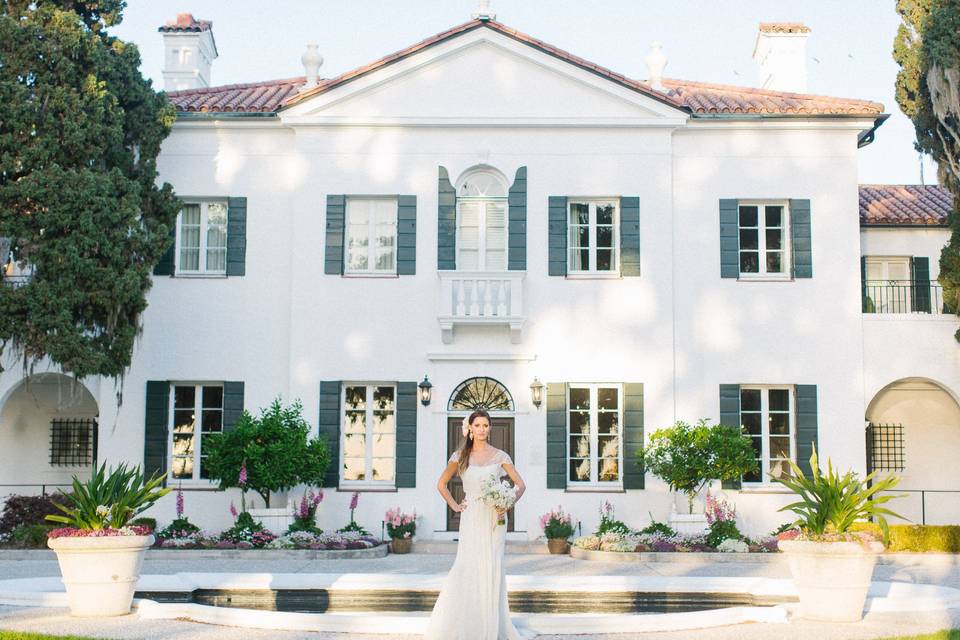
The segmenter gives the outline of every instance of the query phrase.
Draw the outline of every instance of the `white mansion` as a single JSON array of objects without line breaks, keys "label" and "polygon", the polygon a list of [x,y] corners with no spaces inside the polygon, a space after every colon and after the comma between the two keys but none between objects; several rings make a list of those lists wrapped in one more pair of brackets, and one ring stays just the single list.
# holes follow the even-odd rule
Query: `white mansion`
[{"label": "white mansion", "polygon": [[[560,503],[592,531],[600,501],[611,500],[619,518],[636,527],[668,517],[674,498],[659,479],[640,473],[633,455],[652,429],[702,417],[746,427],[764,472],[724,489],[736,504],[744,531],[765,532],[788,519],[775,510],[789,498],[767,476],[809,456],[812,442],[840,468],[897,470],[909,495],[893,507],[921,523],[959,522],[960,350],[936,280],[951,199],[939,188],[857,185],[858,148],[871,143],[886,116],[880,103],[805,94],[804,45],[809,29],[797,23],[761,24],[755,54],[763,71],[762,89],[663,79],[664,56],[655,50],[648,59],[650,80],[635,81],[482,16],[343,75],[322,79],[315,47],[304,54],[305,77],[217,87],[208,86],[216,48],[210,24],[184,13],[164,28],[167,89],[179,116],[159,158],[160,174],[184,201],[171,251],[157,268],[140,339],[120,405],[111,379],[73,381],[52,366],[25,379],[13,362],[0,378],[0,494],[48,491],[98,461],[127,461],[170,473],[169,483],[186,491],[187,516],[205,528],[225,528],[236,492],[219,492],[204,476],[204,437],[232,425],[243,408],[255,414],[276,398],[303,401],[306,417],[334,452],[319,526],[343,526],[351,493],[361,491],[358,521],[375,532],[389,506],[419,511],[421,537],[452,537],[457,524],[435,491],[436,479],[460,437],[459,420],[478,404],[494,414],[493,442],[511,454],[529,489],[511,524],[514,538],[536,538],[538,515]],[[163,523],[174,517],[172,494],[151,512]],[[420,402],[418,383],[432,382],[430,403]],[[21,285],[10,262],[5,286]]]}]

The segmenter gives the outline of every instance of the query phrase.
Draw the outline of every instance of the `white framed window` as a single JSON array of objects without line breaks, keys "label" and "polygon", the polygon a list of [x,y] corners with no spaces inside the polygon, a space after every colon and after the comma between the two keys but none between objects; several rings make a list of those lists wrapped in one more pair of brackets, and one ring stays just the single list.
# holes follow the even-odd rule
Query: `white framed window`
[{"label": "white framed window", "polygon": [[789,278],[791,258],[789,251],[790,244],[788,219],[789,215],[787,202],[740,202],[738,209],[739,260],[741,277],[758,277]]},{"label": "white framed window", "polygon": [[206,455],[203,450],[204,439],[211,434],[222,432],[223,422],[223,387],[221,383],[174,383],[172,387],[169,431],[171,435],[169,453],[171,476],[172,480],[184,480],[188,481],[207,480],[209,476],[205,465]]},{"label": "white framed window", "polygon": [[911,295],[913,287],[910,256],[865,256],[865,307],[872,313],[911,313],[913,308]]},{"label": "white framed window", "polygon": [[568,459],[568,487],[620,487],[622,483],[622,384],[585,384],[573,383],[568,386],[567,421]]},{"label": "white framed window", "polygon": [[569,199],[568,204],[568,273],[615,273],[619,271],[619,202],[614,199]]},{"label": "white framed window", "polygon": [[395,274],[397,270],[397,233],[398,201],[394,198],[382,198],[348,197],[346,203],[346,225],[347,229],[345,274]]},{"label": "white framed window", "polygon": [[503,271],[507,270],[508,246],[508,210],[507,187],[503,179],[491,169],[480,169],[468,173],[462,180],[457,192],[456,249],[456,265],[458,271]]},{"label": "white framed window", "polygon": [[742,427],[751,440],[758,463],[758,470],[742,478],[745,483],[766,483],[771,481],[770,476],[781,477],[790,473],[789,461],[796,459],[794,412],[794,396],[792,387],[745,386],[740,389],[740,411]]},{"label": "white framed window", "polygon": [[340,486],[348,488],[354,486],[394,486],[396,473],[396,388],[394,384],[380,383],[344,383],[343,388],[342,405],[343,409],[340,454]]},{"label": "white framed window", "polygon": [[185,204],[178,215],[177,222],[177,241],[175,255],[176,262],[175,271],[179,274],[226,274],[227,231],[228,211],[226,201],[205,201]]}]

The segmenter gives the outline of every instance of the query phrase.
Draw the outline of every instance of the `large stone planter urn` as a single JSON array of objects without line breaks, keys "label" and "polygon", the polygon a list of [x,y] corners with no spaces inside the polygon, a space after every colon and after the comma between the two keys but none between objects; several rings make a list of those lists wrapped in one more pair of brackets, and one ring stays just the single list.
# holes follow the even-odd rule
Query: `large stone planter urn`
[{"label": "large stone planter urn", "polygon": [[547,540],[547,544],[550,554],[567,554],[570,550],[570,545],[567,539],[563,538],[551,538]]},{"label": "large stone planter urn", "polygon": [[129,614],[145,551],[154,543],[153,535],[144,536],[60,537],[48,539],[48,546],[56,552],[72,615],[88,617],[115,616]]},{"label": "large stone planter urn", "polygon": [[787,556],[799,597],[798,617],[810,620],[837,622],[854,622],[862,619],[864,605],[878,554],[883,551],[883,545],[877,541],[865,545],[858,542],[821,542],[794,540],[781,540],[778,546]]}]

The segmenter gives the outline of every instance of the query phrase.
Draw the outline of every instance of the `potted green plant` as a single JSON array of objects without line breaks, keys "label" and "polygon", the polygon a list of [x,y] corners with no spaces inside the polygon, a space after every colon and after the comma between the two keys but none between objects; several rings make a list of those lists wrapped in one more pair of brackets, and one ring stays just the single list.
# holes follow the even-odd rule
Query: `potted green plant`
[{"label": "potted green plant", "polygon": [[388,510],[385,515],[385,522],[388,535],[391,539],[391,552],[397,554],[403,554],[410,553],[412,545],[412,539],[415,533],[416,527],[416,512],[408,515],[397,508]]},{"label": "potted green plant", "polygon": [[740,428],[726,425],[709,425],[705,419],[701,419],[694,426],[680,420],[671,427],[656,430],[650,437],[648,446],[637,450],[637,464],[666,482],[671,490],[685,494],[687,498],[688,514],[671,514],[670,525],[680,533],[698,534],[707,529],[706,515],[693,513],[694,500],[703,487],[712,480],[724,480],[737,479],[757,468],[754,451],[749,439],[743,435]]},{"label": "potted green plant", "polygon": [[547,545],[551,554],[565,554],[569,552],[570,546],[568,540],[573,534],[574,530],[570,514],[566,513],[560,505],[556,510],[552,510],[544,514],[540,518],[540,523],[547,541]]},{"label": "potted green plant", "polygon": [[[851,470],[842,475],[834,470],[828,458],[826,475],[819,467],[815,448],[810,458],[811,474],[808,478],[797,465],[791,462],[792,475],[773,478],[798,496],[800,500],[784,506],[780,511],[791,511],[798,516],[793,528],[778,535],[779,547],[787,556],[799,597],[799,615],[806,619],[838,622],[860,620],[877,556],[889,538],[889,530],[886,516],[901,517],[882,505],[899,496],[881,494],[897,485],[900,479],[892,475],[876,481],[876,471],[862,480]],[[883,543],[868,531],[852,531],[854,523],[872,518],[876,521],[883,535]]]},{"label": "potted green plant", "polygon": [[156,475],[146,480],[138,467],[131,469],[122,464],[108,471],[105,464],[92,470],[91,478],[84,483],[73,477],[72,493],[61,493],[55,505],[64,515],[47,515],[46,520],[67,525],[49,532],[48,546],[56,552],[71,611],[74,616],[115,616],[129,613],[145,550],[153,544],[154,538],[149,528],[129,525],[132,519],[147,509],[170,490],[161,486],[165,475]]}]

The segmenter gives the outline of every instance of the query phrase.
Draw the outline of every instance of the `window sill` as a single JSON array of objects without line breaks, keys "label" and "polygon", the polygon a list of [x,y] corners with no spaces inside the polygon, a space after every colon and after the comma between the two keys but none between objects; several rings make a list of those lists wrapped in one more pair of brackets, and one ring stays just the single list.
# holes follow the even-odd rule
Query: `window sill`
[{"label": "window sill", "polygon": [[791,282],[795,279],[788,275],[762,275],[740,274],[736,280],[740,282]]},{"label": "window sill", "polygon": [[566,279],[575,280],[619,280],[623,278],[619,272],[612,272],[608,273],[569,273],[566,275]]},{"label": "window sill", "polygon": [[397,273],[345,273],[341,276],[344,278],[373,279],[396,279],[400,277]]},{"label": "window sill", "polygon": [[228,277],[226,273],[174,273],[173,278],[194,279],[227,279]]},{"label": "window sill", "polygon": [[790,490],[778,485],[745,485],[737,491],[742,494],[756,494],[760,495],[765,494],[774,494],[789,495],[794,493]]},{"label": "window sill", "polygon": [[340,493],[355,492],[365,493],[369,492],[394,493],[398,492],[398,488],[394,486],[360,485],[352,485],[342,484],[335,490]]},{"label": "window sill", "polygon": [[582,486],[570,487],[569,484],[565,490],[565,493],[626,493],[626,490],[621,486],[612,486],[608,487],[600,486]]},{"label": "window sill", "polygon": [[199,480],[185,480],[169,479],[167,483],[167,487],[174,491],[181,489],[184,491],[221,491],[218,484],[213,481]]}]

